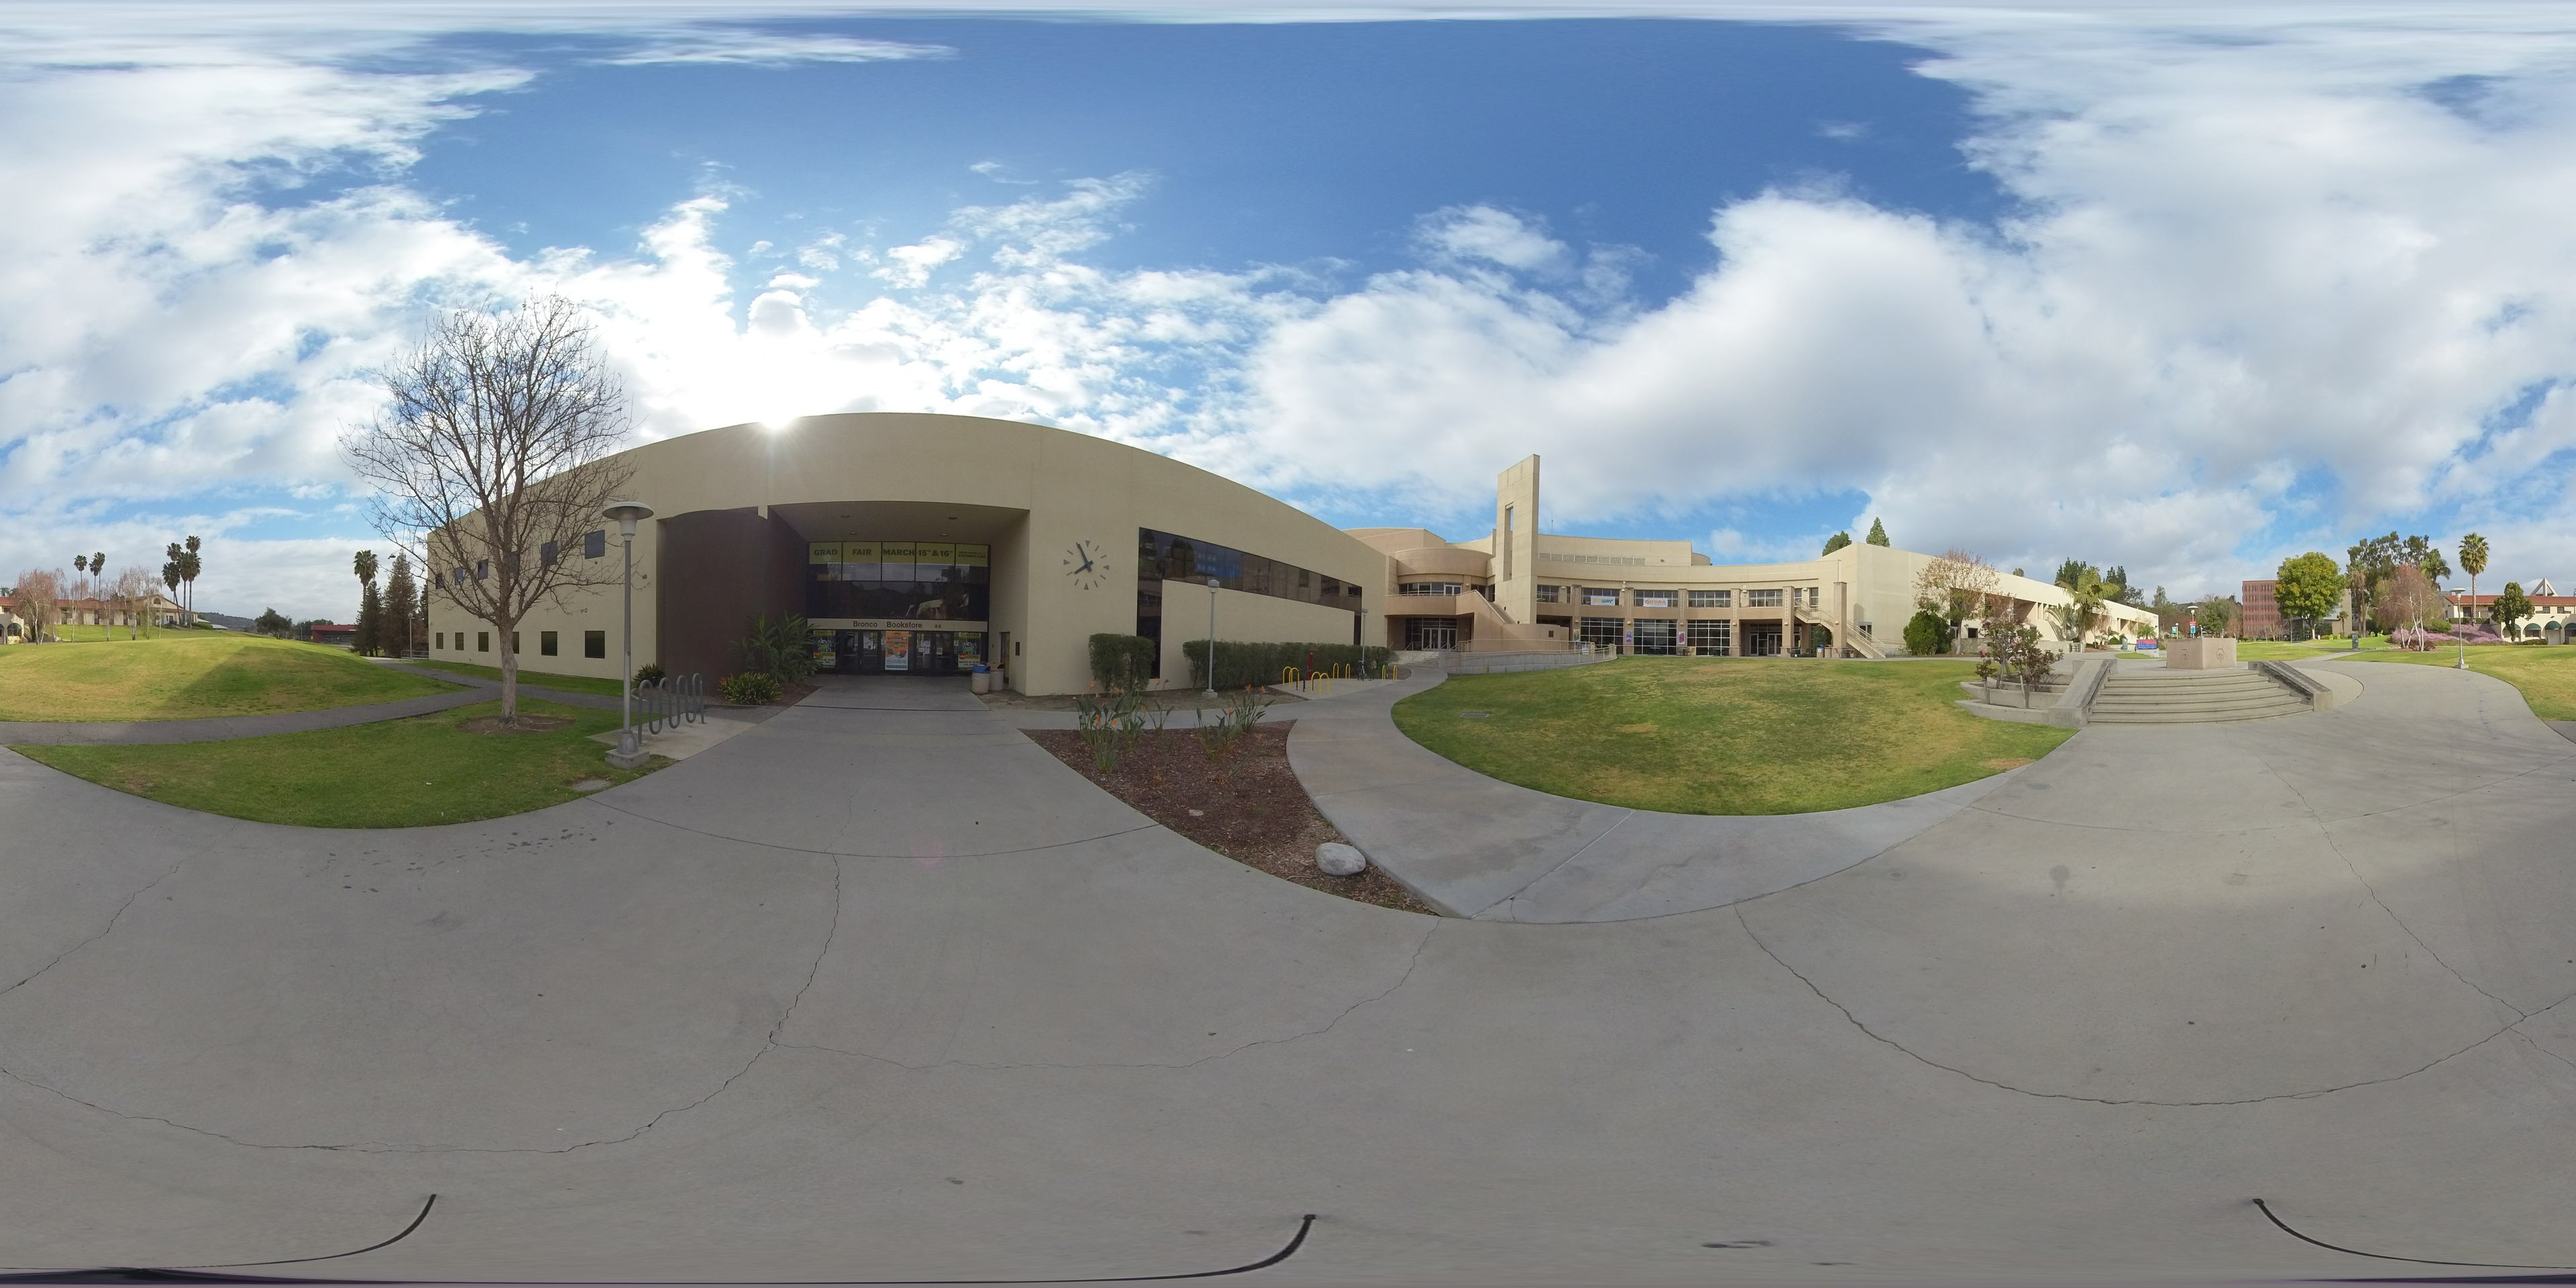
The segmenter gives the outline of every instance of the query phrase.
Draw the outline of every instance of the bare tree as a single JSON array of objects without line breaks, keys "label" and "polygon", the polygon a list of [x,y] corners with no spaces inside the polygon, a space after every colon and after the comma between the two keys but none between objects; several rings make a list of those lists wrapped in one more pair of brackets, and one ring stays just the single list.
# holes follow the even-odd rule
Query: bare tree
[{"label": "bare tree", "polygon": [[517,722],[517,627],[541,603],[563,604],[566,593],[616,584],[615,561],[568,558],[631,477],[632,468],[610,456],[629,427],[625,399],[577,306],[557,296],[528,302],[515,312],[454,311],[441,316],[422,343],[377,373],[389,404],[376,419],[343,435],[340,448],[354,470],[377,488],[373,509],[377,529],[425,570],[425,602],[438,596],[491,625],[501,647],[501,722]]},{"label": "bare tree", "polygon": [[1957,638],[1962,625],[1969,617],[1986,618],[2004,613],[2000,574],[1993,566],[1969,551],[1952,549],[1930,560],[1917,574],[1915,589],[1917,606],[1942,615],[1953,639]]},{"label": "bare tree", "polygon": [[18,612],[27,625],[29,643],[44,642],[48,622],[56,620],[62,595],[62,574],[57,570],[23,570],[19,575],[16,588],[19,601]]},{"label": "bare tree", "polygon": [[139,566],[129,566],[117,575],[113,589],[128,614],[129,640],[139,639],[144,616],[149,609],[153,586],[157,584],[150,571]]}]

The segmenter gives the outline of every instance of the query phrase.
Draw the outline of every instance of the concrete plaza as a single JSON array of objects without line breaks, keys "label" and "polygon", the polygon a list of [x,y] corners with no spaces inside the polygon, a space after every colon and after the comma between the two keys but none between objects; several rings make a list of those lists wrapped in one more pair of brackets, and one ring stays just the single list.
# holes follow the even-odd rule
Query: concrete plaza
[{"label": "concrete plaza", "polygon": [[957,687],[850,681],[648,778],[541,812],[477,824],[383,832],[304,831],[215,818],[130,797],[0,755],[0,1265],[201,1267],[328,1256],[412,1232],[372,1252],[253,1273],[380,1278],[1048,1279],[1181,1274],[1259,1262],[1319,1218],[1270,1279],[1604,1280],[2345,1276],[2418,1271],[2298,1241],[2249,1202],[2329,1244],[2435,1262],[2576,1266],[2566,1159],[2576,1144],[2576,884],[2567,871],[2576,749],[2493,679],[2432,668],[2326,662],[2360,691],[2337,711],[2225,726],[2091,727],[2042,762],[1832,845],[1671,828],[1492,794],[1467,799],[1565,814],[1544,838],[1489,813],[1406,823],[1386,811],[1403,749],[1373,742],[1400,685],[1289,707],[1295,763],[1330,814],[1393,871],[1526,914],[1433,919],[1358,905],[1278,881],[1191,845],[1099,792]]}]

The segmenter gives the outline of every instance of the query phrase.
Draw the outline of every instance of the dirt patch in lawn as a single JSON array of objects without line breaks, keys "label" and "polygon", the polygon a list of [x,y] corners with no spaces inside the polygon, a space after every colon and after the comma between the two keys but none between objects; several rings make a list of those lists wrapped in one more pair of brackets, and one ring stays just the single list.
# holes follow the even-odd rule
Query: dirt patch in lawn
[{"label": "dirt patch in lawn", "polygon": [[2032,758],[2020,758],[2007,757],[1989,759],[1983,762],[1986,767],[2000,771],[2013,769],[2036,763]]},{"label": "dirt patch in lawn", "polygon": [[1098,786],[1169,829],[1217,853],[1284,880],[1360,902],[1415,913],[1437,915],[1374,865],[1353,877],[1332,877],[1314,867],[1315,850],[1321,843],[1346,840],[1318,811],[1288,763],[1286,748],[1291,722],[1262,725],[1240,739],[1227,757],[1211,760],[1193,730],[1140,734],[1109,774],[1099,773],[1079,733],[1068,730],[1028,730],[1027,736]]},{"label": "dirt patch in lawn", "polygon": [[504,725],[498,716],[475,717],[458,723],[457,728],[464,732],[480,734],[519,734],[552,732],[570,727],[574,723],[570,718],[521,714],[514,725]]}]

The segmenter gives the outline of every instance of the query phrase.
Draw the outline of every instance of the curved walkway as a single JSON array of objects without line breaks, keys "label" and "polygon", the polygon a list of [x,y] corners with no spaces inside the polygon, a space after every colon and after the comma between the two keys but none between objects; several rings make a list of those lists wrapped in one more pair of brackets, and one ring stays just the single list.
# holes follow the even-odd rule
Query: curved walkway
[{"label": "curved walkway", "polygon": [[[1730,907],[1640,921],[1542,926],[1407,916],[1292,886],[1191,846],[1100,793],[990,712],[841,685],[677,766],[560,807],[487,823],[361,834],[273,827],[179,811],[0,755],[0,1267],[211,1266],[332,1255],[406,1236],[363,1254],[253,1273],[395,1279],[1020,1279],[1191,1273],[1261,1261],[1319,1217],[1274,1277],[1318,1281],[2312,1278],[2420,1272],[2298,1241],[2248,1200],[2322,1242],[2429,1261],[2569,1266],[2564,1160],[2576,1145],[2576,884],[2566,865],[2576,754],[2500,683],[2472,674],[2354,663],[2364,694],[2341,711],[2239,727],[2096,729],[1868,862]],[[1299,711],[1301,732],[1339,719],[1328,700]]]},{"label": "curved walkway", "polygon": [[1290,762],[1326,817],[1369,857],[1431,905],[1453,916],[1528,922],[1620,921],[1704,910],[1785,889],[1850,867],[1926,830],[1998,788],[2019,769],[1908,799],[1837,811],[1771,816],[1709,816],[1638,810],[1556,796],[1492,779],[1430,751],[1403,734],[1390,718],[1393,703],[1442,682],[1436,673],[1365,694],[1303,705],[1289,740]]}]

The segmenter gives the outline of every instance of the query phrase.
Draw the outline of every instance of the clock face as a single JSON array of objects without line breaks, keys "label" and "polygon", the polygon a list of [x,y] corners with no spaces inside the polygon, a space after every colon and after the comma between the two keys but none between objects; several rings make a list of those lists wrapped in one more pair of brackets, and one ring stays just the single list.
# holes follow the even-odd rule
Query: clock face
[{"label": "clock face", "polygon": [[1108,566],[1104,546],[1086,540],[1075,542],[1064,555],[1063,564],[1065,574],[1076,588],[1089,591],[1105,583],[1108,577]]}]

